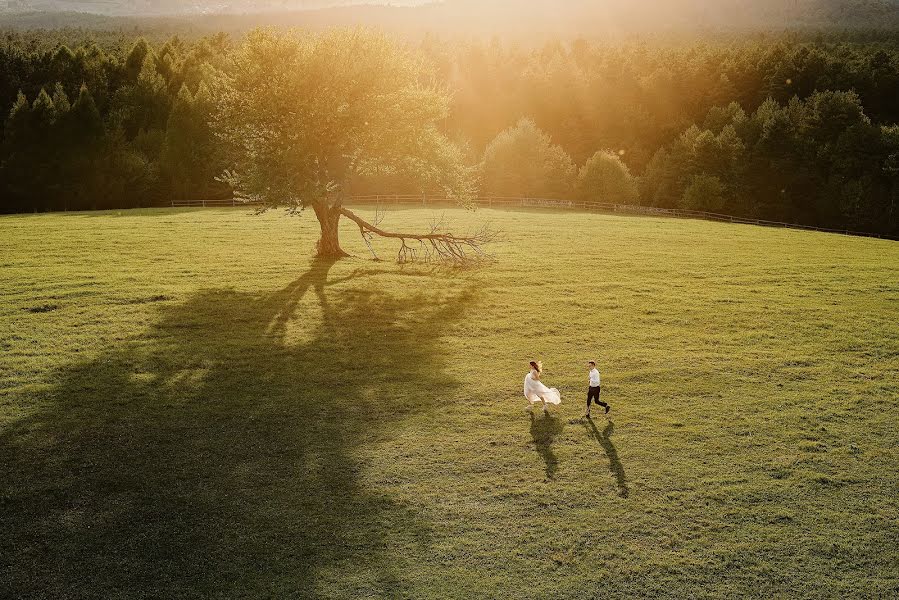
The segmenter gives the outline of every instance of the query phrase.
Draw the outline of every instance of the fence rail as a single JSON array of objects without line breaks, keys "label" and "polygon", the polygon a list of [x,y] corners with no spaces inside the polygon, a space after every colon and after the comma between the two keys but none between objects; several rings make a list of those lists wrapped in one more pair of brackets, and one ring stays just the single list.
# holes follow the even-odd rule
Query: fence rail
[{"label": "fence rail", "polygon": [[[843,229],[826,228],[758,219],[747,218],[715,213],[682,209],[672,209],[625,204],[601,203],[542,198],[520,197],[485,196],[472,199],[475,204],[482,207],[495,208],[547,208],[577,210],[583,211],[678,218],[689,218],[731,223],[822,232],[864,237],[893,240],[899,239],[889,235]],[[419,206],[457,205],[456,199],[440,196],[387,194],[351,196],[348,200],[348,204],[366,204]],[[172,201],[170,207],[220,207],[251,206],[255,203],[234,198],[222,200],[190,200]]]},{"label": "fence rail", "polygon": [[227,207],[244,206],[250,204],[252,204],[236,198],[230,199],[206,200],[172,200],[168,206],[175,207]]}]

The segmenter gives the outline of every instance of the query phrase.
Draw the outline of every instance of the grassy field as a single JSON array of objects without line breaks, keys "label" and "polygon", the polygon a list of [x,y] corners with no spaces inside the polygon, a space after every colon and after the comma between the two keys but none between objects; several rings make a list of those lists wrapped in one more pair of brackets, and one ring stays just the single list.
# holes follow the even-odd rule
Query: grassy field
[{"label": "grassy field", "polygon": [[[899,243],[833,235],[688,221],[545,212],[447,211],[450,222],[463,226],[489,221],[506,232],[494,265],[461,273],[371,260],[348,222],[342,238],[357,257],[329,265],[309,259],[317,232],[315,220],[235,209],[0,217],[0,598],[346,598],[897,597],[899,585]],[[548,417],[527,415],[520,386],[531,358],[545,361],[547,383],[563,390],[563,404]],[[583,420],[587,361],[598,359],[612,419]],[[428,224],[431,211],[389,212],[384,226],[404,229]]]}]

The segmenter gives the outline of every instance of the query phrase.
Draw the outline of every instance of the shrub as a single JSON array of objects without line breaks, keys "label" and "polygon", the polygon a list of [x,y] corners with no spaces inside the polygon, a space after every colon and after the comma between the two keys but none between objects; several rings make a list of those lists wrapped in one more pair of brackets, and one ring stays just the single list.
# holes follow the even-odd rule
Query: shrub
[{"label": "shrub", "polygon": [[589,202],[598,202],[622,204],[636,204],[638,197],[638,191],[636,183],[628,168],[615,153],[604,151],[599,151],[592,156],[579,171],[577,182],[577,194],[579,199]]},{"label": "shrub", "polygon": [[517,125],[500,133],[486,148],[482,165],[483,193],[506,196],[565,198],[571,194],[575,173],[575,167],[571,158],[560,146],[553,145],[548,135],[542,132],[531,119],[521,119]]}]

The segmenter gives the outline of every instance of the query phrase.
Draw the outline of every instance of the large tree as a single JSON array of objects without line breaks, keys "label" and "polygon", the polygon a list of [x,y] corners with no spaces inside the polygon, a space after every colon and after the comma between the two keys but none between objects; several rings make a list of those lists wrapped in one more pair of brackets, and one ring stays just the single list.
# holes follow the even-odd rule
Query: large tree
[{"label": "large tree", "polygon": [[440,124],[448,113],[449,97],[444,89],[434,84],[420,57],[386,36],[368,31],[331,31],[320,34],[258,30],[248,35],[217,82],[215,127],[236,160],[227,178],[239,193],[268,207],[284,206],[297,210],[311,207],[321,226],[318,255],[332,257],[346,256],[339,243],[338,226],[342,215],[354,221],[367,242],[375,235],[400,239],[402,244],[400,258],[408,259],[419,251],[462,261],[470,249],[478,252],[486,236],[460,237],[434,229],[424,234],[389,233],[357,216],[343,205],[344,194],[354,177],[396,173],[419,181],[423,190],[439,189],[463,203],[470,199],[473,187],[470,170],[465,167],[461,151],[440,132]]}]

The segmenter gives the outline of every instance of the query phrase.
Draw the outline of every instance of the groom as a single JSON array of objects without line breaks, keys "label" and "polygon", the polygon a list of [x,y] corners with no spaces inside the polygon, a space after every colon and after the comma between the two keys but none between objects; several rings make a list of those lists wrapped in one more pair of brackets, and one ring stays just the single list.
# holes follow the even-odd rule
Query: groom
[{"label": "groom", "polygon": [[610,406],[606,403],[600,400],[601,385],[600,374],[596,367],[596,362],[591,360],[586,364],[589,368],[589,386],[587,400],[587,410],[585,418],[591,418],[591,402],[595,401],[596,405],[604,407],[606,415],[610,410]]}]

